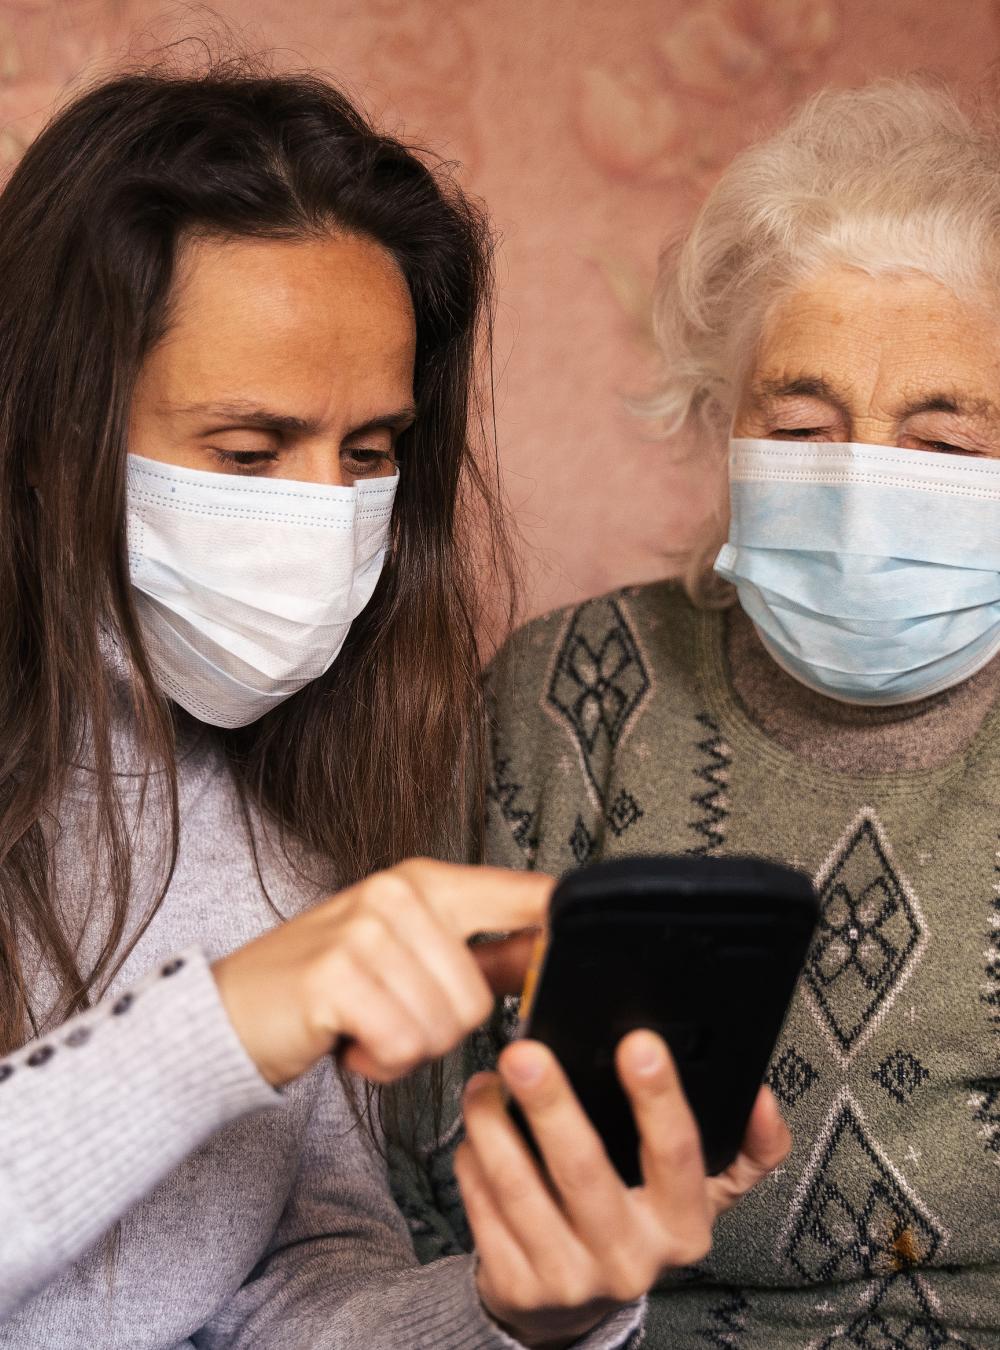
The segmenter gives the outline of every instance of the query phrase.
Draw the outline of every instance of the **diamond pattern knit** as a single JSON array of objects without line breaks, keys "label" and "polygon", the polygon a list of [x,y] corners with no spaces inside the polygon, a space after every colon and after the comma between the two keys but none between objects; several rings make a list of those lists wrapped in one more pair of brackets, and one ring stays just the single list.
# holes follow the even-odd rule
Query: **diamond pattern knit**
[{"label": "diamond pattern knit", "polygon": [[[783,1167],[719,1223],[709,1259],[664,1281],[653,1297],[643,1350],[684,1350],[713,1345],[760,1349],[1000,1347],[1000,882],[1000,709],[995,708],[962,752],[935,768],[880,775],[827,770],[777,743],[747,716],[728,679],[722,615],[694,610],[674,585],[659,583],[614,594],[537,620],[516,635],[494,667],[496,778],[490,793],[489,861],[559,873],[599,858],[635,853],[758,854],[807,868],[823,900],[821,922],[767,1076],[793,1132],[794,1149]],[[460,1246],[468,1240],[447,1164],[461,1128],[450,1118],[438,1138],[427,1138],[423,1223],[431,1256],[446,1234]],[[463,1075],[494,1057],[511,1024],[510,1008],[450,1066],[453,1105]]]}]

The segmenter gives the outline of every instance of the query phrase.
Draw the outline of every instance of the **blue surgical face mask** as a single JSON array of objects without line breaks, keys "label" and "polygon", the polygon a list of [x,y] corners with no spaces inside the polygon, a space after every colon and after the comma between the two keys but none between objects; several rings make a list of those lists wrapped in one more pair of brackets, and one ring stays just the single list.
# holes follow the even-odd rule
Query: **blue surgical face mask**
[{"label": "blue surgical face mask", "polygon": [[1000,649],[1000,461],[871,445],[733,439],[730,458],[731,516],[729,538],[715,562],[715,570],[736,585],[739,600],[775,662],[804,684],[825,695],[854,704],[887,705],[911,702],[951,687],[980,670]]}]

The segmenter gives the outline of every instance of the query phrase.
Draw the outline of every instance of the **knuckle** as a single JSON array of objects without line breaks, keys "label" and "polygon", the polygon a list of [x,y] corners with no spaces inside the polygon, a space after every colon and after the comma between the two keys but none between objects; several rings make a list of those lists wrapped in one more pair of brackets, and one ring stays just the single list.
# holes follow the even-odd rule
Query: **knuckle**
[{"label": "knuckle", "polygon": [[421,1058],[428,1052],[425,1038],[417,1028],[411,1026],[397,1033],[396,1051],[400,1059],[408,1063]]},{"label": "knuckle", "polygon": [[540,1304],[545,1304],[546,1293],[535,1278],[526,1278],[518,1273],[509,1272],[504,1268],[496,1272],[494,1282],[502,1293],[502,1298],[505,1309],[517,1314],[536,1313]]},{"label": "knuckle", "polygon": [[388,1066],[399,1069],[412,1065],[423,1057],[425,1050],[424,1040],[419,1031],[413,1026],[404,1024],[393,1032],[378,1056]]},{"label": "knuckle", "polygon": [[445,1022],[435,1024],[428,1032],[426,1040],[426,1050],[431,1057],[438,1058],[448,1053],[461,1039],[464,1028]]},{"label": "knuckle", "polygon": [[569,1259],[555,1264],[546,1282],[552,1290],[557,1303],[566,1307],[579,1307],[593,1300],[598,1291],[599,1286],[591,1271],[583,1268]]},{"label": "knuckle", "polygon": [[422,877],[439,871],[442,864],[424,855],[415,855],[399,865],[399,870],[403,870],[416,876]]},{"label": "knuckle", "polygon": [[416,887],[404,870],[403,865],[370,877],[363,885],[365,897],[370,903],[380,909],[395,910],[403,906],[419,902],[419,894]]},{"label": "knuckle", "polygon": [[654,1157],[662,1166],[676,1172],[684,1172],[694,1169],[703,1172],[703,1161],[700,1137],[692,1122],[690,1126],[676,1127],[661,1139],[652,1141],[649,1146]]},{"label": "knuckle", "polygon": [[670,1264],[676,1266],[690,1266],[704,1260],[711,1250],[711,1233],[706,1228],[689,1233],[675,1239],[670,1250]]},{"label": "knuckle", "polygon": [[337,935],[330,942],[317,946],[306,954],[302,963],[301,978],[304,988],[322,987],[324,983],[343,973],[353,964],[353,960],[346,948],[341,936]]},{"label": "knuckle", "polygon": [[513,1208],[527,1204],[531,1199],[535,1184],[533,1178],[520,1166],[505,1164],[497,1168],[495,1182],[498,1193],[504,1196],[509,1206]]},{"label": "knuckle", "polygon": [[376,913],[368,909],[354,916],[350,926],[349,943],[353,950],[365,956],[370,956],[378,952],[385,941],[387,934],[386,922]]},{"label": "knuckle", "polygon": [[560,1186],[570,1191],[584,1193],[592,1190],[605,1180],[609,1164],[601,1149],[594,1145],[570,1147],[562,1146],[559,1157],[552,1162],[551,1167]]},{"label": "knuckle", "polygon": [[315,1011],[328,1009],[336,1000],[336,992],[341,990],[354,969],[355,959],[340,945],[322,955],[318,959],[310,960],[300,977],[300,984],[306,1008]]},{"label": "knuckle", "polygon": [[545,1071],[539,1085],[527,1090],[521,1089],[526,1103],[539,1118],[555,1119],[569,1091],[566,1086],[549,1071]]},{"label": "knuckle", "polygon": [[630,1267],[612,1272],[605,1285],[606,1296],[617,1303],[626,1304],[634,1301],[646,1293],[654,1281],[656,1275],[646,1272],[645,1268]]},{"label": "knuckle", "polygon": [[412,899],[420,899],[422,895],[422,888],[430,882],[439,871],[440,865],[425,857],[415,857],[397,865],[384,875],[392,878],[405,887]]},{"label": "knuckle", "polygon": [[638,1099],[661,1111],[670,1109],[677,1100],[678,1089],[676,1080],[665,1065],[633,1089]]},{"label": "knuckle", "polygon": [[595,1285],[587,1271],[581,1268],[578,1261],[568,1255],[550,1250],[544,1261],[538,1262],[537,1277],[541,1285],[541,1296],[546,1303],[565,1308],[573,1308],[589,1301],[594,1297]]}]

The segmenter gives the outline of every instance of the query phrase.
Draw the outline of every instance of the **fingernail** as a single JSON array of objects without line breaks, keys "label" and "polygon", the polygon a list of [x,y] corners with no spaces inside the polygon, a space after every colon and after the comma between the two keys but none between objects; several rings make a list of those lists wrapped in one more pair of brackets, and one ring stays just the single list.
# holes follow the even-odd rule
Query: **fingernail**
[{"label": "fingernail", "polygon": [[647,1031],[634,1032],[629,1048],[630,1066],[635,1073],[641,1076],[651,1076],[665,1065],[665,1056],[662,1043],[656,1035]]},{"label": "fingernail", "polygon": [[491,1076],[488,1072],[478,1072],[466,1082],[464,1089],[464,1095],[468,1098],[473,1096],[484,1090],[489,1084]]},{"label": "fingernail", "polygon": [[505,1074],[519,1086],[528,1087],[540,1082],[545,1070],[544,1056],[538,1051],[524,1047],[508,1054],[505,1060],[504,1067]]}]

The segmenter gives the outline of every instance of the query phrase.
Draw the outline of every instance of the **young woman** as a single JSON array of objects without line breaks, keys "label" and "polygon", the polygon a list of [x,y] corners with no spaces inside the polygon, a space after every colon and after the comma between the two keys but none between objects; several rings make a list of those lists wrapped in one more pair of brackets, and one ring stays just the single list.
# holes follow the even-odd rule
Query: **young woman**
[{"label": "young woman", "polygon": [[[524,1046],[507,1079],[563,1168],[555,1192],[538,1172],[519,1194],[549,1257],[533,1268],[492,1200],[510,1129],[499,1097],[482,1098],[497,1141],[467,1185],[481,1252],[421,1270],[388,1190],[376,1132],[361,1124],[351,1071],[383,1084],[453,1045],[489,1012],[486,971],[503,971],[516,949],[473,960],[466,937],[539,924],[549,882],[401,858],[420,852],[448,857],[479,773],[479,709],[468,525],[474,491],[494,510],[467,441],[474,349],[489,292],[485,226],[457,192],[321,81],[221,70],[196,78],[135,74],[99,86],[68,107],[29,150],[0,199],[0,1050],[0,1345],[22,1347],[429,1347],[622,1346],[641,1318],[637,1299],[663,1266],[692,1256],[707,1243],[710,1200],[696,1158],[675,1152],[691,1132],[678,1086],[641,1036],[622,1048],[622,1067],[652,1159],[648,1189],[627,1200],[555,1065]],[[764,1167],[783,1147],[781,1126],[764,1117],[747,1145]],[[618,1222],[597,1229],[578,1206],[588,1186],[617,1205]]]}]

